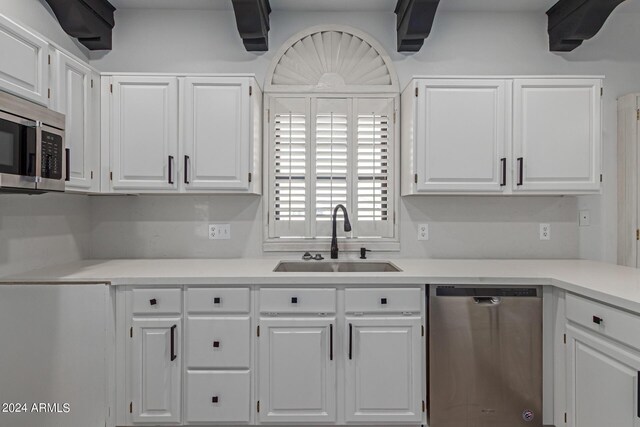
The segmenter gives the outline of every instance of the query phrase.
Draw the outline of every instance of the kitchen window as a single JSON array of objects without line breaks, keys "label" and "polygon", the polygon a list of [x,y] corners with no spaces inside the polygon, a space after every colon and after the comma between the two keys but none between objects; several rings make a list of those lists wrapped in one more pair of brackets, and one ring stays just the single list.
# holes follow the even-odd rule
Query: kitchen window
[{"label": "kitchen window", "polygon": [[388,95],[374,96],[281,95],[267,97],[268,151],[268,199],[265,250],[327,250],[331,236],[331,218],[336,204],[342,204],[347,208],[352,226],[352,232],[344,234],[342,226],[342,212],[338,213],[338,233],[342,249],[356,249],[361,246],[390,250],[398,249],[396,220],[397,200],[397,125],[396,121],[397,97]]}]

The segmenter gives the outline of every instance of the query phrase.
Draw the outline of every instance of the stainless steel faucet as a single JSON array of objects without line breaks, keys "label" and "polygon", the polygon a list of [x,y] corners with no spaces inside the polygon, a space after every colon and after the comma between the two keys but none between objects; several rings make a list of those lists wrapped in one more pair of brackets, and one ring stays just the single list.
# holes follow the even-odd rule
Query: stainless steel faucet
[{"label": "stainless steel faucet", "polygon": [[340,208],[343,212],[344,216],[344,232],[351,232],[351,226],[346,208],[342,204],[338,204],[334,209],[332,219],[332,229],[331,252],[331,259],[338,259],[338,251],[336,223],[337,223],[337,212]]}]

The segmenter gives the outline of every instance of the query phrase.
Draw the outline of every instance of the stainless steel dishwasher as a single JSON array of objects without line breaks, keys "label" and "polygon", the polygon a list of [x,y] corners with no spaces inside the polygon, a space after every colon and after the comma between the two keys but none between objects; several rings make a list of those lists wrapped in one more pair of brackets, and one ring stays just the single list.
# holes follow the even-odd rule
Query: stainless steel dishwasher
[{"label": "stainless steel dishwasher", "polygon": [[514,287],[431,286],[429,301],[429,427],[489,427],[542,426],[542,301],[540,288],[535,287]]}]

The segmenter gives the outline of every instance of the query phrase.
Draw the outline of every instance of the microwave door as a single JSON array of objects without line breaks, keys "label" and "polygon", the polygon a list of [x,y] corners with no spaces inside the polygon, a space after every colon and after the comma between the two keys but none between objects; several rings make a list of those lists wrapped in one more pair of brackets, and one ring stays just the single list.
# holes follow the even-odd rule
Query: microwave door
[{"label": "microwave door", "polygon": [[67,165],[68,160],[66,155],[64,135],[64,131],[44,125],[42,125],[40,133],[39,150],[37,157],[39,161],[38,169],[37,189],[48,191],[65,191],[65,182],[68,178],[69,171]]},{"label": "microwave door", "polygon": [[35,122],[23,119],[0,111],[0,189],[20,189],[35,190],[37,163],[37,131]]}]

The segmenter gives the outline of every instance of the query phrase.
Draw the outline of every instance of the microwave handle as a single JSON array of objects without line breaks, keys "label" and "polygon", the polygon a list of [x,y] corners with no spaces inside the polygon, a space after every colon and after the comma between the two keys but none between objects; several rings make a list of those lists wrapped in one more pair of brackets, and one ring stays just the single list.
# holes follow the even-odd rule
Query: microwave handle
[{"label": "microwave handle", "polygon": [[36,157],[36,153],[29,153],[27,159],[27,176],[30,176],[35,177],[36,173],[35,172]]},{"label": "microwave handle", "polygon": [[70,148],[66,148],[65,151],[65,170],[66,176],[65,181],[70,181]]}]

